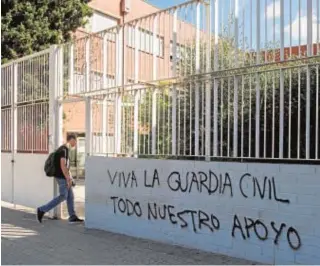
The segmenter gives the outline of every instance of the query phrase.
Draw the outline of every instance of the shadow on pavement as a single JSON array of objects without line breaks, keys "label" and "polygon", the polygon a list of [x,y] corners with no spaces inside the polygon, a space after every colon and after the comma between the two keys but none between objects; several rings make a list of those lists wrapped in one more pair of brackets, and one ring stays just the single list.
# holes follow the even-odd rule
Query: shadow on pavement
[{"label": "shadow on pavement", "polygon": [[5,205],[1,207],[2,215],[2,243],[1,247],[2,255],[2,264],[22,264],[26,265],[53,264],[57,265],[76,264],[100,265],[105,264],[172,264],[176,265],[187,264],[191,265],[196,264],[254,264],[253,262],[205,252],[155,242],[97,230],[88,230],[82,225],[69,225],[66,221],[45,219],[43,223],[39,224],[36,220],[35,214],[23,209],[14,209]]}]

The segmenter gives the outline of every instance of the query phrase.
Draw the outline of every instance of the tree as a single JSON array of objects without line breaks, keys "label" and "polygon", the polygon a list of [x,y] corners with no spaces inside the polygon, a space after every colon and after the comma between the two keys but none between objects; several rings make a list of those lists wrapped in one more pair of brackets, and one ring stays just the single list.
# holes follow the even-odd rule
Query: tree
[{"label": "tree", "polygon": [[66,42],[70,40],[72,36],[72,32],[78,28],[85,25],[89,16],[91,15],[91,11],[85,0],[59,0],[55,1],[51,0],[41,0],[37,1],[29,0],[22,1],[16,0],[10,1],[2,1],[1,20],[1,29],[2,33],[1,40],[2,49],[1,58],[2,63],[14,59],[48,48],[51,44],[58,44]]}]

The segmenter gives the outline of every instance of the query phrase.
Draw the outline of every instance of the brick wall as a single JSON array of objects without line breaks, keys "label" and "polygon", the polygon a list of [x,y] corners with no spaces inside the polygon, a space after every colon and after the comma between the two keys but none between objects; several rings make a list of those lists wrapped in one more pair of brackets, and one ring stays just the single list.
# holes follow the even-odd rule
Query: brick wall
[{"label": "brick wall", "polygon": [[161,160],[125,159],[90,157],[87,164],[86,195],[86,226],[144,238],[151,239],[247,259],[264,263],[299,264],[315,264],[320,262],[320,200],[319,196],[320,184],[320,166],[246,163],[229,163]]}]

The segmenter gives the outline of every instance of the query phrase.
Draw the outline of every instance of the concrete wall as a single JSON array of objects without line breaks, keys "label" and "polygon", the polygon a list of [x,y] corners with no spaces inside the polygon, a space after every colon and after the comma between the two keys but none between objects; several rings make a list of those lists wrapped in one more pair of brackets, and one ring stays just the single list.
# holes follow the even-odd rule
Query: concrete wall
[{"label": "concrete wall", "polygon": [[12,189],[13,185],[12,180],[12,164],[11,162],[12,158],[12,154],[10,153],[1,153],[1,199],[8,202],[12,202],[12,195],[13,197]]},{"label": "concrete wall", "polygon": [[[11,154],[2,154],[1,157],[1,176],[2,194],[1,199],[5,201],[12,202],[12,198],[14,199],[13,203],[29,207],[34,208],[44,204],[53,198],[54,194],[54,182],[53,178],[47,177],[44,172],[43,167],[48,154],[30,154],[16,153],[14,159],[15,161],[13,171],[10,170],[12,166],[11,161]],[[13,191],[13,198],[12,196],[12,190]]]},{"label": "concrete wall", "polygon": [[257,261],[264,263],[315,264],[320,262],[320,200],[319,196],[320,182],[320,166],[246,163],[230,163],[160,160],[148,160],[127,158],[123,159],[117,158],[92,157],[87,160],[86,171],[86,227],[101,229],[133,236],[151,239]]}]

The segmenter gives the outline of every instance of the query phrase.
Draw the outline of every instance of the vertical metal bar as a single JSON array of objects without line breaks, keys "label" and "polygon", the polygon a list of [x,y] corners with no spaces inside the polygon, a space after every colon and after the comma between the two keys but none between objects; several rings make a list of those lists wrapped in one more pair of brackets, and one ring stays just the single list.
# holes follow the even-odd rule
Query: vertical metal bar
[{"label": "vertical metal bar", "polygon": [[92,112],[92,101],[91,97],[86,97],[85,102],[85,137],[86,141],[85,150],[86,157],[90,156],[92,153]]},{"label": "vertical metal bar", "polygon": [[[279,128],[279,158],[282,159],[283,157],[283,151],[284,131],[284,74],[282,69],[280,69],[280,107]],[[284,61],[284,0],[280,0],[280,62]]]},{"label": "vertical metal bar", "polygon": [[[104,98],[102,102],[102,116],[102,133],[101,131],[102,137],[102,153],[105,154],[107,153],[107,139],[108,131],[107,133],[108,127],[108,122],[107,124],[108,116],[108,101],[107,96],[104,96]],[[102,45],[103,59],[102,58],[103,70],[102,76],[103,84],[102,86],[105,90],[108,86],[108,78],[107,80],[108,75],[107,71],[108,67],[108,43],[107,34],[106,31],[103,35],[103,41]]]},{"label": "vertical metal bar", "polygon": [[272,158],[274,158],[275,154],[275,73],[273,70],[273,84],[272,93],[273,91],[272,98]]},{"label": "vertical metal bar", "polygon": [[[207,82],[206,80],[205,89],[206,90],[205,95],[206,99],[205,104],[205,151],[206,160],[208,161],[210,160],[211,152],[211,85],[210,78]],[[206,32],[207,36],[206,55],[206,73],[210,72],[211,68],[211,6],[207,4],[206,9]]]},{"label": "vertical metal bar", "polygon": [[[290,0],[289,7],[289,38],[290,54],[290,60],[292,56],[292,0]],[[290,72],[291,74],[291,69]],[[289,152],[291,152],[290,150]]]},{"label": "vertical metal bar", "polygon": [[[18,64],[14,62],[11,66],[11,74],[12,80],[11,78],[12,86],[12,93],[10,101],[11,101],[11,128],[9,134],[11,134],[11,144],[12,166],[12,189],[11,193],[12,197],[12,203],[16,204],[15,203],[15,166],[14,168],[15,159],[17,151],[17,137],[18,131],[17,124],[18,126],[17,119],[18,119],[17,112],[18,81]],[[9,90],[7,86],[7,95]],[[9,104],[9,98],[7,101],[8,101]],[[8,138],[8,134],[6,137]]]},{"label": "vertical metal bar", "polygon": [[298,3],[298,29],[299,27],[298,36],[299,52],[299,59],[301,56],[301,0],[299,0]]},{"label": "vertical metal bar", "polygon": [[273,32],[272,30],[273,34],[273,45],[272,43],[273,47],[273,59],[274,63],[276,59],[275,49],[276,47],[275,38],[275,22],[276,18],[275,13],[275,6],[276,8],[275,0],[273,0]]},{"label": "vertical metal bar", "polygon": [[103,85],[103,89],[106,89],[108,86],[108,42],[107,35],[109,33],[104,33],[103,36],[103,42],[102,46],[103,52]]},{"label": "vertical metal bar", "polygon": [[[238,77],[234,75],[234,99],[233,108],[234,106],[233,115],[233,123],[234,121],[233,128],[233,157],[237,157],[238,155]],[[235,67],[238,67],[238,46],[238,30],[239,10],[239,5],[238,0],[235,0],[235,26],[234,30],[235,38]]]},{"label": "vertical metal bar", "polygon": [[138,136],[139,138],[139,92],[137,89],[134,94],[134,157],[138,158],[139,153],[138,149],[139,141]]},{"label": "vertical metal bar", "polygon": [[[157,40],[158,34],[160,37],[160,33],[158,33],[158,19],[159,19],[158,15],[155,15],[153,22],[153,38],[152,42],[153,46],[152,50],[153,52],[153,80],[156,80],[157,78],[157,47],[160,49],[158,42],[157,44]],[[158,51],[159,53],[159,50]]]},{"label": "vertical metal bar", "polygon": [[[176,140],[177,142],[176,133],[176,129],[177,119],[176,115],[177,103],[177,90],[176,85],[173,85],[172,92],[172,119],[171,123],[172,137],[172,150],[171,152],[173,156],[176,155]],[[176,74],[177,68],[177,11],[175,8],[173,16],[173,26],[172,47],[172,55],[173,59],[172,68],[172,73],[173,77],[175,77],[177,73]]]},{"label": "vertical metal bar", "polygon": [[300,159],[300,138],[301,126],[300,128],[301,120],[301,68],[298,68],[298,117],[297,134],[298,134],[297,139],[297,158]]},{"label": "vertical metal bar", "polygon": [[57,89],[58,83],[57,65],[58,63],[58,46],[54,45],[50,47],[49,69],[49,152],[53,152],[57,146],[57,144],[55,139],[56,115],[57,117],[56,108]]},{"label": "vertical metal bar", "polygon": [[[305,159],[309,159],[310,157],[310,107],[311,109],[310,102],[310,88],[311,84],[310,79],[310,66],[307,66],[306,77],[307,82],[306,86],[306,135],[305,139],[306,151]],[[313,17],[312,10],[312,0],[307,0],[307,56],[310,57],[313,55],[312,42],[312,32],[313,28],[312,17]]]},{"label": "vertical metal bar", "polygon": [[319,102],[319,63],[316,67],[316,118],[315,135],[316,136],[315,141],[316,145],[315,150],[315,159],[319,159],[319,123],[319,107],[320,109]]},{"label": "vertical metal bar", "polygon": [[250,73],[249,83],[250,81],[249,88],[249,141],[248,152],[248,156],[251,157],[251,149],[252,133],[252,76]]},{"label": "vertical metal bar", "polygon": [[227,157],[230,157],[230,79],[228,76],[227,83]]},{"label": "vertical metal bar", "polygon": [[[152,155],[155,155],[156,153],[157,126],[157,89],[154,88],[152,94]],[[158,17],[157,14],[154,18],[153,23],[153,38],[152,42],[153,46],[152,50],[153,54],[153,78],[151,79],[156,80],[157,78],[157,55],[156,51],[157,45],[157,41],[156,43],[158,32]]]},{"label": "vertical metal bar", "polygon": [[[217,79],[214,79],[214,110],[213,114],[214,118],[213,139],[213,156],[217,158],[218,152],[218,83]],[[214,71],[218,71],[218,58],[219,52],[218,54],[219,44],[218,40],[219,38],[219,0],[215,0],[214,5],[214,57]]]},{"label": "vertical metal bar", "polygon": [[241,158],[245,157],[244,156],[244,87],[245,79],[244,75],[242,75],[242,79],[241,100]]},{"label": "vertical metal bar", "polygon": [[[255,125],[255,157],[258,158],[260,157],[260,80],[259,73],[256,73],[255,77],[256,93],[256,104]],[[260,0],[257,0],[256,15],[256,43],[257,49],[256,54],[257,52],[256,61],[256,65],[260,64]]]},{"label": "vertical metal bar", "polygon": [[[199,81],[196,80],[195,83],[195,145],[195,154],[193,155],[198,156],[199,154],[199,103],[200,99],[199,94]],[[196,5],[196,45],[195,50],[196,48],[195,55],[195,60],[196,74],[200,74],[200,5],[199,1]]]},{"label": "vertical metal bar", "polygon": [[[134,150],[134,157],[138,158],[139,154],[139,100],[141,93],[141,91],[135,90],[134,97],[134,138],[133,142]],[[134,68],[134,83],[137,84],[139,83],[139,60],[140,58],[139,53],[140,41],[139,28],[139,24],[138,22],[135,26],[134,31],[134,43],[135,41],[134,50],[134,61],[135,59]]]},{"label": "vertical metal bar", "polygon": [[115,150],[118,155],[121,151],[121,136],[122,114],[121,116],[122,110],[122,93],[120,87],[124,85],[123,82],[124,82],[123,78],[124,66],[123,57],[124,59],[123,48],[123,34],[122,34],[124,29],[121,25],[117,32],[116,37],[116,71],[117,69],[116,76],[116,81],[117,91],[115,97],[115,104],[116,108],[115,117]]},{"label": "vertical metal bar", "polygon": [[102,104],[102,124],[102,133],[101,131],[102,137],[102,153],[105,154],[107,153],[107,140],[108,130],[107,132],[108,127],[107,118],[108,118],[107,114],[108,110],[107,100],[107,96],[104,96],[104,98]]},{"label": "vertical metal bar", "polygon": [[[58,74],[58,96],[63,96],[64,90],[64,75],[63,71],[64,67],[63,61],[64,57],[64,50],[63,46],[59,46],[58,57],[58,70],[57,68]],[[57,103],[57,121],[56,119],[57,124],[56,131],[56,135],[57,145],[59,146],[63,144],[63,106],[60,102],[56,101]]]},{"label": "vertical metal bar", "polygon": [[224,115],[223,116],[224,106],[224,81],[225,80],[221,79],[221,83],[220,88],[221,86],[220,92],[221,90],[221,95],[220,100],[221,98],[220,109],[220,156],[223,157],[223,143],[224,145],[223,138],[223,129],[224,123],[223,119]]},{"label": "vertical metal bar", "polygon": [[317,25],[316,23],[317,27],[317,45],[318,43],[317,48],[317,55],[319,55],[320,53],[320,1],[317,1]]},{"label": "vertical metal bar", "polygon": [[[253,22],[253,3],[252,1],[254,0],[250,0],[250,52],[253,48],[253,32],[252,28]],[[250,53],[250,57],[251,61],[252,61],[253,53]],[[250,62],[250,66],[253,63],[253,62]]]},{"label": "vertical metal bar", "polygon": [[267,75],[265,75],[264,93],[264,153],[263,157],[266,158],[267,144],[265,143],[267,143],[266,139],[267,133]]},{"label": "vertical metal bar", "polygon": [[[48,149],[49,147],[49,152],[53,152],[59,145],[61,140],[58,138],[62,135],[58,133],[63,129],[58,127],[61,125],[62,117],[62,108],[61,104],[58,104],[57,98],[62,95],[58,95],[61,92],[59,87],[61,84],[59,81],[59,76],[61,72],[59,61],[62,58],[59,56],[60,50],[57,45],[53,45],[50,49],[49,62],[48,61],[49,69],[49,142]],[[56,207],[53,212],[53,216],[60,218],[61,216],[61,207]],[[52,181],[53,193],[55,196],[58,195],[58,188],[54,181]],[[25,113],[24,109],[21,110]]]},{"label": "vertical metal bar", "polygon": [[74,92],[75,87],[74,86],[74,45],[72,42],[69,46],[69,62],[68,66],[69,66],[68,72],[69,78],[69,88],[68,90],[69,94],[73,94]]},{"label": "vertical metal bar", "polygon": [[157,134],[156,136],[157,122],[157,91],[154,87],[153,89],[152,94],[152,137],[151,141],[152,145],[152,152],[151,150],[152,155],[155,155],[156,153],[156,140]]},{"label": "vertical metal bar", "polygon": [[123,80],[122,81],[123,73],[123,67],[124,69],[123,62],[123,56],[124,58],[122,47],[123,49],[123,38],[122,33],[124,29],[123,30],[123,26],[120,26],[116,34],[116,86],[118,87],[124,85],[122,84]]},{"label": "vertical metal bar", "polygon": [[288,157],[290,160],[291,156],[291,137],[292,119],[292,69],[289,69],[289,112],[288,116],[289,120],[288,131]]},{"label": "vertical metal bar", "polygon": [[268,52],[267,48],[268,42],[268,3],[267,5],[268,1],[269,0],[265,0],[265,43],[264,50],[265,56],[265,60],[264,60],[266,64],[268,61]]},{"label": "vertical metal bar", "polygon": [[313,39],[312,33],[313,31],[313,22],[312,5],[312,1],[314,0],[307,0],[307,56],[309,57],[313,55],[312,43]]},{"label": "vertical metal bar", "polygon": [[257,45],[256,51],[257,55],[256,56],[256,64],[260,64],[260,0],[256,0],[256,5],[257,3],[256,10],[256,47]]},{"label": "vertical metal bar", "polygon": [[90,59],[91,61],[90,54],[90,38],[89,36],[86,40],[85,45],[85,70],[86,68],[85,77],[85,91],[88,92],[89,92],[91,88],[89,87],[91,86],[90,81]]},{"label": "vertical metal bar", "polygon": [[139,81],[139,60],[140,58],[139,53],[140,41],[139,28],[139,24],[138,22],[135,26],[134,31],[134,42],[135,40],[134,49],[134,62],[135,60],[134,67],[134,82],[136,85]]}]

